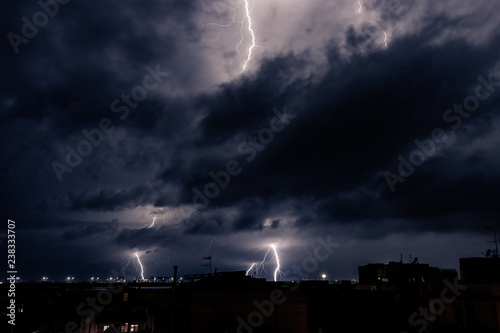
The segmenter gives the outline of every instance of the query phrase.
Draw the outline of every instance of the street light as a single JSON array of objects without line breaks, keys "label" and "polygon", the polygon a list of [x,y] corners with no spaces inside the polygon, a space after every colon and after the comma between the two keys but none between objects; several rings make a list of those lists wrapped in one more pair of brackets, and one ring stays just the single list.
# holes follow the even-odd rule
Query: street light
[{"label": "street light", "polygon": [[327,276],[327,275],[323,273],[321,276],[323,280],[325,280]]}]

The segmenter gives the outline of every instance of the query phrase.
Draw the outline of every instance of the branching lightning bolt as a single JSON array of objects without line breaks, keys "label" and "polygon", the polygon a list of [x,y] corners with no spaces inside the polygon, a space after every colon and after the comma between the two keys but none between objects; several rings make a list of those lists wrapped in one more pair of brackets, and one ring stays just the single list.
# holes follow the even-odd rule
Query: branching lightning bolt
[{"label": "branching lightning bolt", "polygon": [[125,274],[124,273],[127,268],[132,262],[134,259],[134,257],[131,257],[125,261],[122,265],[121,271],[120,269],[121,274]]},{"label": "branching lightning bolt", "polygon": [[248,0],[245,0],[246,20],[247,18],[248,24],[248,30],[249,30],[252,37],[252,44],[249,48],[248,51],[248,55],[247,59],[244,64],[241,72],[245,71],[247,65],[251,58],[253,48],[256,46],[254,32],[252,28],[252,20],[250,15],[251,11],[249,8],[249,5]]},{"label": "branching lightning bolt", "polygon": [[271,247],[272,246],[270,246],[267,251],[261,263],[263,265],[266,259],[268,254],[269,254]]},{"label": "branching lightning bolt", "polygon": [[226,24],[209,23],[208,25],[211,25],[219,27],[220,29],[216,39],[213,40],[214,42],[219,40],[220,37],[222,32],[225,28],[229,28],[231,25],[235,23],[235,18],[237,14],[237,8],[238,10],[241,6],[241,4],[239,5],[233,9],[233,15],[231,21]]},{"label": "branching lightning bolt", "polygon": [[145,280],[144,275],[144,269],[139,256],[137,252],[135,252],[135,257],[136,257],[141,269],[141,280]]},{"label": "branching lightning bolt", "polygon": [[123,262],[122,267],[120,271],[120,274],[125,275],[126,270],[130,264],[134,263],[136,269],[140,269],[141,275],[141,279],[144,280],[144,268],[142,263],[138,254],[138,252],[134,252],[134,255],[133,255]]},{"label": "branching lightning bolt", "polygon": [[246,273],[246,275],[250,275],[252,268],[256,267],[255,268],[255,271],[257,276],[267,275],[267,272],[265,268],[265,264],[268,255],[271,250],[272,249],[274,253],[274,258],[276,261],[276,267],[273,275],[274,279],[275,283],[276,282],[278,278],[278,274],[281,274],[280,267],[280,262],[277,250],[275,245],[274,244],[270,244],[266,252],[262,261],[256,264],[257,263],[252,263],[252,264],[249,268]]},{"label": "branching lightning bolt", "polygon": [[[244,41],[244,36],[245,22],[247,22],[247,29],[251,37],[251,44],[248,50],[248,54],[246,58],[242,67],[241,73],[245,71],[248,64],[252,58],[252,52],[255,47],[261,47],[256,44],[256,39],[254,31],[252,25],[253,24],[251,14],[254,8],[255,2],[253,3],[251,9],[250,7],[249,0],[245,0],[234,8],[232,16],[231,21],[225,24],[209,23],[208,25],[216,26],[220,28],[217,38],[212,41],[218,41],[220,37],[223,30],[228,28],[235,23],[235,19],[237,14],[237,10],[244,4],[244,15],[240,23],[240,27],[239,31],[240,35],[240,39],[235,48],[238,54],[240,51],[240,47]],[[231,64],[233,61],[231,59]]]}]

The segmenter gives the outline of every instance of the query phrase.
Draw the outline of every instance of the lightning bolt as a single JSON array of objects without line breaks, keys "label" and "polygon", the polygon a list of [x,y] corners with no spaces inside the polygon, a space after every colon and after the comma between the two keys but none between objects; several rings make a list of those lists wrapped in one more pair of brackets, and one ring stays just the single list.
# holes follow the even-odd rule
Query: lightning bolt
[{"label": "lightning bolt", "polygon": [[154,218],[151,225],[147,228],[149,228],[153,227],[155,223],[156,217],[154,217]]},{"label": "lightning bolt", "polygon": [[271,247],[269,247],[263,259],[259,265],[266,274],[267,274],[267,271],[265,269],[264,264],[266,260],[267,256],[270,251]]},{"label": "lightning bolt", "polygon": [[205,252],[206,255],[210,249],[212,245],[212,244],[216,238],[216,235],[211,241],[206,251]]},{"label": "lightning bolt", "polygon": [[[253,49],[256,45],[254,32],[252,28],[252,20],[250,15],[251,11],[249,8],[249,5],[248,0],[245,0],[246,20],[247,18],[248,24],[248,30],[249,30],[252,37],[252,45],[249,47],[248,52],[248,56],[243,66],[241,73],[244,72],[248,63],[251,59],[252,51]],[[253,11],[253,6],[252,9]]]},{"label": "lightning bolt", "polygon": [[254,268],[255,266],[255,271],[257,276],[267,275],[267,272],[265,268],[265,263],[267,259],[267,257],[270,251],[273,250],[274,254],[274,258],[276,262],[276,267],[273,275],[275,283],[277,281],[279,273],[280,274],[281,274],[280,267],[280,262],[279,257],[276,246],[274,244],[270,244],[266,252],[262,261],[256,264],[257,263],[252,263],[252,264],[248,270],[247,269],[246,275],[249,275],[253,267]]},{"label": "lightning bolt", "polygon": [[248,276],[252,268],[254,267],[255,263],[252,263],[252,264],[248,270],[247,269],[246,275]]},{"label": "lightning bolt", "polygon": [[226,24],[209,23],[208,25],[211,25],[219,27],[220,29],[216,39],[213,40],[213,42],[218,41],[220,37],[222,32],[225,28],[229,28],[231,25],[235,23],[235,18],[237,14],[237,9],[239,9],[241,7],[242,3],[241,4],[234,8],[233,11],[233,15],[231,21]]},{"label": "lightning bolt", "polygon": [[274,274],[274,280],[276,283],[277,279],[277,275],[280,270],[280,263],[278,254],[276,248],[274,244],[271,244],[270,247],[272,247],[274,251],[276,262],[276,268]]},{"label": "lightning bolt", "polygon": [[125,260],[125,261],[122,265],[122,267],[120,271],[120,272],[123,276],[125,271],[132,262],[134,260],[134,256],[130,257],[129,259]]},{"label": "lightning bolt", "polygon": [[359,10],[358,8],[358,13],[361,13],[362,9],[362,5],[360,0],[358,0]]},{"label": "lightning bolt", "polygon": [[[255,6],[255,2],[253,2],[251,8],[250,7],[249,0],[244,0],[243,2],[233,9],[231,21],[225,24],[209,23],[208,25],[216,26],[220,28],[216,38],[212,41],[218,41],[220,37],[223,30],[228,28],[235,23],[235,19],[237,14],[237,10],[244,4],[244,15],[240,23],[240,39],[235,48],[238,54],[240,53],[240,48],[243,43],[245,38],[244,36],[245,22],[247,22],[246,28],[251,37],[251,46],[247,49],[248,53],[246,58],[243,64],[242,69],[240,73],[243,73],[246,69],[248,64],[252,58],[253,49],[257,47],[263,48],[256,44],[256,39],[254,31],[252,26],[253,24],[251,14]],[[232,59],[230,63],[234,62]]]},{"label": "lightning bolt", "polygon": [[141,272],[141,280],[145,280],[144,275],[144,269],[139,256],[137,252],[135,252],[135,256],[137,259],[139,266],[140,264]]},{"label": "lightning bolt", "polygon": [[269,247],[263,258],[261,262],[257,263],[253,263],[247,271],[247,275],[249,274],[253,267],[255,267],[255,274],[258,276],[262,276],[267,275],[267,272],[265,268],[265,262],[269,253],[271,249],[271,247]]},{"label": "lightning bolt", "polygon": [[386,49],[388,46],[387,39],[387,35],[385,31],[383,31],[384,37],[384,42]]},{"label": "lightning bolt", "polygon": [[269,252],[270,252],[271,246],[270,246],[267,251],[261,263],[263,265],[266,259]]},{"label": "lightning bolt", "polygon": [[142,280],[144,280],[144,268],[140,259],[138,252],[134,252],[134,255],[133,255],[123,262],[120,272],[121,275],[125,275],[126,270],[130,265],[131,264],[135,262],[135,269],[139,269],[140,266],[141,276]]}]

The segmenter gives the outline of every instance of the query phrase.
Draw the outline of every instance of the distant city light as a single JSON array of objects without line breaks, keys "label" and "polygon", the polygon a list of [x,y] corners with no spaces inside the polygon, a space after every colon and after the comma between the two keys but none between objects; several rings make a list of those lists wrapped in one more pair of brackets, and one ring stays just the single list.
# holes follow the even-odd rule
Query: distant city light
[{"label": "distant city light", "polygon": [[327,276],[327,275],[323,273],[321,276],[323,280],[325,280]]}]

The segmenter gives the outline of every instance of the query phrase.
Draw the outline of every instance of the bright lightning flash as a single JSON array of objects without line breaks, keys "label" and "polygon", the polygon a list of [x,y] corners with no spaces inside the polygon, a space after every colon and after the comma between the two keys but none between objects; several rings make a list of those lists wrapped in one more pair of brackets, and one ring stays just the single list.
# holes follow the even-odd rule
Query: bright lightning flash
[{"label": "bright lightning flash", "polygon": [[383,31],[384,37],[384,41],[386,49],[388,46],[387,39],[387,35],[385,31]]},{"label": "bright lightning flash", "polygon": [[256,263],[252,263],[252,264],[249,268],[246,273],[246,275],[249,275],[254,267],[255,267],[255,272],[257,276],[267,275],[267,272],[264,266],[268,255],[271,250],[272,249],[274,253],[274,257],[276,261],[276,266],[273,277],[274,277],[274,281],[276,282],[278,278],[278,275],[281,274],[280,267],[280,262],[277,250],[275,245],[274,244],[270,244],[268,249],[264,256],[263,260],[257,264]]},{"label": "bright lightning flash", "polygon": [[274,280],[276,283],[277,279],[277,275],[280,270],[280,264],[279,257],[276,248],[277,247],[273,244],[271,244],[270,247],[272,247],[274,251],[275,255],[276,263],[276,268],[274,274]]},{"label": "bright lightning flash", "polygon": [[255,263],[252,263],[252,264],[248,270],[247,269],[246,275],[248,276],[251,271],[252,268],[254,267]]},{"label": "bright lightning flash", "polygon": [[[252,52],[255,47],[261,47],[256,44],[256,40],[254,31],[252,27],[252,19],[251,14],[253,9],[255,2],[250,9],[249,0],[244,0],[245,9],[245,13],[240,23],[240,28],[239,32],[241,37],[235,49],[236,49],[237,53],[240,53],[239,47],[243,44],[244,39],[244,35],[243,31],[245,28],[245,22],[247,22],[247,27],[248,31],[251,36],[251,41],[252,43],[248,49],[248,54],[246,60],[245,60],[240,73],[244,72],[249,62],[252,58]],[[237,10],[241,7],[243,3],[234,8],[232,17],[230,22],[226,24],[208,23],[211,25],[219,27],[220,29],[216,39],[213,41],[218,41],[220,37],[223,30],[230,27],[231,25],[235,23],[235,18],[237,14]]]},{"label": "bright lightning flash", "polygon": [[358,0],[359,10],[358,8],[358,13],[361,13],[362,9],[362,5],[360,0]]},{"label": "bright lightning flash", "polygon": [[141,275],[141,279],[144,280],[144,268],[140,259],[138,252],[135,252],[134,255],[133,255],[126,260],[124,262],[120,271],[122,275],[125,275],[125,272],[129,265],[133,263],[134,263],[136,269],[138,269],[140,268]]},{"label": "bright lightning flash", "polygon": [[144,274],[144,269],[139,256],[137,252],[135,252],[135,256],[137,259],[139,266],[140,264],[141,272],[141,280],[145,281]]},{"label": "bright lightning flash", "polygon": [[251,11],[249,8],[249,5],[248,0],[245,0],[246,19],[248,20],[248,30],[249,30],[252,37],[252,44],[249,48],[248,51],[248,55],[247,59],[244,64],[241,72],[245,71],[247,65],[251,58],[253,48],[256,46],[254,32],[252,28],[252,20],[250,15]]},{"label": "bright lightning flash", "polygon": [[154,217],[154,218],[151,225],[147,228],[149,228],[153,227],[155,223],[156,217]]}]

